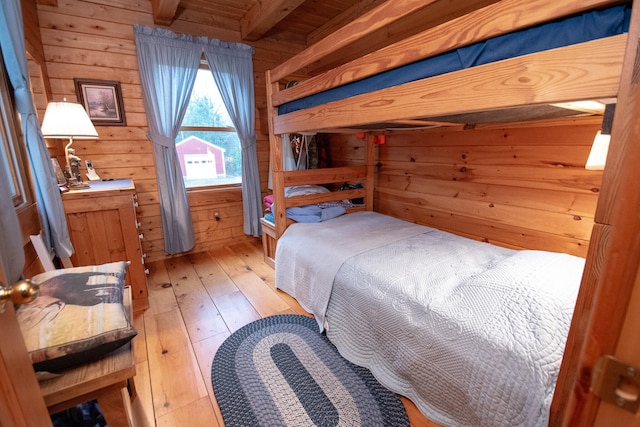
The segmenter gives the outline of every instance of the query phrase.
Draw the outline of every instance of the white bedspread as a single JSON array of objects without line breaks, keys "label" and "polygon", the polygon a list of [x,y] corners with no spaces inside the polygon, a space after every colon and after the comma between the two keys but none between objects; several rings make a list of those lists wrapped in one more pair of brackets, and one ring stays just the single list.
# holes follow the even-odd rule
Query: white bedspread
[{"label": "white bedspread", "polygon": [[299,223],[290,225],[278,243],[276,251],[275,274],[276,287],[294,296],[305,310],[313,313],[322,331],[324,327],[324,317],[329,300],[334,277],[344,262],[352,256],[397,240],[432,231],[433,229],[371,212],[358,212],[330,220],[330,227],[325,223]]},{"label": "white bedspread", "polygon": [[[279,240],[276,261],[276,285],[290,293],[307,309],[325,315],[325,298],[331,294],[326,316],[328,326],[327,335],[344,357],[357,364],[369,368],[380,382],[390,389],[411,399],[428,418],[446,426],[545,426],[584,264],[584,259],[567,255],[537,251],[515,251],[478,242],[425,227],[425,233],[404,230],[407,236],[401,239],[392,231],[393,240],[373,245],[374,249],[348,256],[347,249],[317,240],[288,248],[289,231]],[[332,270],[304,272],[310,262],[324,265],[325,258],[333,258],[333,252],[345,259],[333,280],[315,280],[315,274],[330,274]],[[344,217],[339,230],[341,237],[357,240],[359,235],[344,236],[350,222],[358,219],[351,214]],[[370,214],[365,229],[375,229],[376,214]],[[332,232],[313,230],[315,236]],[[295,234],[307,234],[306,225]]]}]

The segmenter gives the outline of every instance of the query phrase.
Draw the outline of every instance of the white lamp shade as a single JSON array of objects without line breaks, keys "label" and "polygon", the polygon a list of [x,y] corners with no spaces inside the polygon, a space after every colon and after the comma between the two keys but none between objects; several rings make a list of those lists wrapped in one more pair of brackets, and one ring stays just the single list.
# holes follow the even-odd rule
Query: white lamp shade
[{"label": "white lamp shade", "polygon": [[98,139],[98,134],[82,104],[65,101],[53,101],[48,103],[41,129],[45,138],[63,138],[86,139]]},{"label": "white lamp shade", "polygon": [[598,131],[595,138],[586,164],[584,169],[591,170],[604,170],[607,155],[611,136],[607,134],[603,134],[599,131]]}]

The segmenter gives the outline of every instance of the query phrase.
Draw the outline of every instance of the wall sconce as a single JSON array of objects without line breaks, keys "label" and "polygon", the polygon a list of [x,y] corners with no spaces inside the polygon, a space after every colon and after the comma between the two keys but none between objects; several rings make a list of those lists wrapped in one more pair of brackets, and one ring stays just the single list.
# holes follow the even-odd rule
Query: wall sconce
[{"label": "wall sconce", "polygon": [[616,104],[607,104],[605,108],[601,130],[597,132],[587,161],[585,167],[588,170],[604,170],[607,155],[609,146],[612,126],[615,109]]},{"label": "wall sconce", "polygon": [[85,188],[89,186],[83,182],[79,170],[80,157],[75,156],[75,152],[71,147],[74,139],[98,139],[98,134],[83,106],[77,103],[65,101],[53,101],[48,103],[42,125],[42,133],[45,138],[68,138],[69,142],[65,147],[65,154],[66,164],[65,173],[70,188]]}]

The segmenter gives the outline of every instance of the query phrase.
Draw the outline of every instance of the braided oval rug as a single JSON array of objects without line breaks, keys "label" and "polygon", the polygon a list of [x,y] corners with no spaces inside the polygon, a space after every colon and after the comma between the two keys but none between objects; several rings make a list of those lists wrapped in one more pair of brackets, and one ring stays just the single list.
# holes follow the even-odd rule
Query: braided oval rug
[{"label": "braided oval rug", "polygon": [[389,427],[409,426],[408,417],[399,396],[380,385],[367,369],[354,365],[342,357],[326,337],[318,332],[318,326],[314,318],[298,315],[277,315],[261,319],[244,326],[225,340],[214,357],[212,368],[212,386],[226,426],[289,426],[293,427],[314,426],[380,426]]}]

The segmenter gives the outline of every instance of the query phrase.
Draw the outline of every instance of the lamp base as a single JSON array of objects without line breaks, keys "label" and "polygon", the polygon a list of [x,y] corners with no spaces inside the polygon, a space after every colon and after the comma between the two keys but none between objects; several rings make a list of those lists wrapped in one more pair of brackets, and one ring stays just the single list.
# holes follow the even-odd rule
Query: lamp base
[{"label": "lamp base", "polygon": [[67,165],[65,169],[65,173],[67,180],[67,184],[70,189],[78,189],[89,188],[88,184],[82,181],[79,170],[79,158],[75,157],[76,156],[69,152],[74,151],[69,149],[68,153],[74,157]]},{"label": "lamp base", "polygon": [[76,177],[71,177],[67,179],[67,184],[70,189],[85,189],[90,187],[89,184],[78,180],[77,179]]},{"label": "lamp base", "polygon": [[69,188],[72,189],[85,189],[90,188],[90,185],[84,182],[80,182],[74,185],[69,185]]}]

